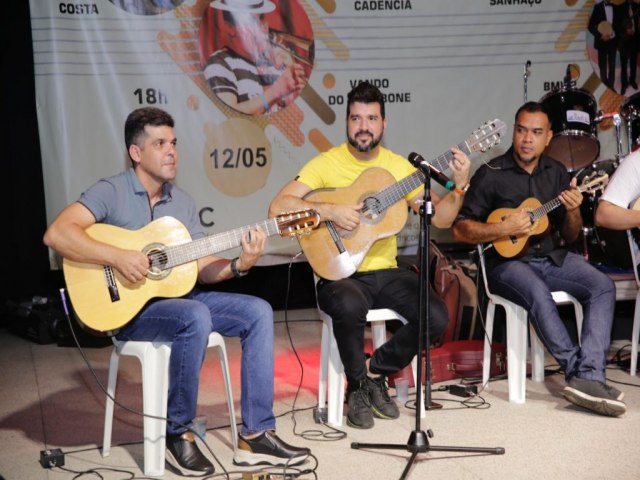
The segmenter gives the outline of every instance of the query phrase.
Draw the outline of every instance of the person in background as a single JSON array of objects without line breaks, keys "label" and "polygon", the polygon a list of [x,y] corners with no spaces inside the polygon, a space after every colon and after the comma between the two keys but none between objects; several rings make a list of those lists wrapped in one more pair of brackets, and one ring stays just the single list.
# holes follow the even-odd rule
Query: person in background
[{"label": "person in background", "polygon": [[594,5],[588,23],[588,30],[593,35],[594,41],[594,47],[598,54],[599,75],[602,82],[611,89],[614,90],[616,58],[618,38],[615,33],[614,26],[616,22],[616,7],[612,5],[610,0],[604,0]]},{"label": "person in background", "polygon": [[640,150],[636,150],[624,158],[613,174],[600,198],[595,214],[596,225],[615,230],[625,230],[640,227],[640,205],[636,205],[640,194]]},{"label": "person in background", "polygon": [[[241,406],[243,422],[234,459],[237,465],[253,465],[264,463],[275,465],[293,465],[303,462],[310,453],[309,449],[288,445],[275,434],[275,420],[273,411],[274,375],[273,340],[273,315],[270,305],[262,299],[243,294],[206,291],[196,286],[190,293],[179,298],[156,299],[148,303],[135,318],[117,333],[116,338],[123,341],[170,341],[172,345],[169,363],[168,421],[166,434],[167,462],[183,475],[200,476],[213,474],[214,467],[198,448],[191,429],[196,412],[200,372],[211,332],[240,337],[242,346],[241,379]],[[125,122],[125,144],[133,166],[129,170],[99,181],[82,193],[79,199],[65,208],[50,225],[44,236],[44,243],[64,257],[77,262],[112,266],[125,282],[133,284],[144,282],[150,267],[148,255],[140,251],[123,249],[95,240],[85,232],[88,227],[101,222],[135,231],[164,216],[174,217],[184,224],[193,239],[204,237],[193,197],[172,183],[177,173],[178,153],[173,119],[165,110],[148,107],[131,111]],[[245,275],[264,251],[267,235],[256,227],[242,237],[240,255],[232,260],[211,256],[198,259],[198,283],[213,284]]]},{"label": "person in background", "polygon": [[630,86],[637,91],[638,87],[636,80],[637,80],[637,70],[638,50],[640,47],[640,0],[628,0],[617,7],[615,18],[614,30],[618,39],[618,49],[620,53],[620,67],[621,89],[620,94],[625,95],[627,87]]}]

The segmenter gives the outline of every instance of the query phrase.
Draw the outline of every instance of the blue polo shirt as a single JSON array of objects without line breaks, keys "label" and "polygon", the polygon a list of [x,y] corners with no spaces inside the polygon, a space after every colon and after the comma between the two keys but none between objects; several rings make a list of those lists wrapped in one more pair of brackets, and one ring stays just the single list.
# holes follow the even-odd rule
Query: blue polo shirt
[{"label": "blue polo shirt", "polygon": [[82,193],[78,201],[91,211],[98,223],[104,223],[131,230],[138,230],[154,220],[166,216],[174,217],[184,224],[193,239],[204,236],[198,217],[195,201],[187,192],[170,183],[164,183],[162,197],[151,209],[148,195],[135,173],[133,167],[124,172],[101,180]]}]

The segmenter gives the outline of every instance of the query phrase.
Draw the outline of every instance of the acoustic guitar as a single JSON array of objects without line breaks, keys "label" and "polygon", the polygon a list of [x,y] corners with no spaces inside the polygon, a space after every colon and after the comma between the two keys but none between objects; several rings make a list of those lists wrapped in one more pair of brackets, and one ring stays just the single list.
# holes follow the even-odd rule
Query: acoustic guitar
[{"label": "acoustic guitar", "polygon": [[120,328],[130,321],[144,306],[149,300],[159,297],[178,297],[186,294],[194,287],[198,273],[197,259],[240,246],[242,235],[259,225],[267,236],[280,235],[284,237],[292,237],[306,234],[319,225],[319,214],[311,209],[281,215],[273,219],[193,240],[185,226],[174,217],[162,217],[137,230],[129,230],[106,224],[95,223],[85,231],[94,239],[121,248],[144,252],[149,257],[150,267],[144,280],[134,283],[128,282],[113,267],[78,262],[63,258],[63,270],[66,284],[75,312],[83,326],[95,332],[111,332]]},{"label": "acoustic guitar", "polygon": [[[502,257],[507,258],[517,257],[525,252],[531,238],[546,233],[549,227],[549,222],[547,214],[561,205],[559,198],[555,198],[544,204],[534,197],[526,198],[517,208],[500,208],[493,211],[487,218],[487,223],[500,223],[508,215],[517,213],[523,210],[529,213],[531,224],[530,230],[526,233],[501,237],[493,241],[494,248]],[[608,180],[608,173],[589,180],[577,188],[581,193],[588,192],[595,192],[596,190],[604,188]]]},{"label": "acoustic guitar", "polygon": [[[309,235],[297,237],[302,249],[316,274],[325,279],[334,280],[345,278],[354,273],[375,241],[398,233],[405,224],[408,217],[407,202],[400,202],[404,196],[424,184],[425,176],[421,170],[417,170],[412,174],[397,182],[387,170],[375,166],[366,170],[349,187],[312,190],[304,199],[314,202],[341,204],[363,204],[359,226],[355,230],[347,232],[339,229],[330,221],[322,222],[318,228]],[[458,148],[468,155],[477,151],[484,152],[499,143],[506,130],[506,124],[498,119],[494,119],[474,131]],[[441,172],[446,171],[453,156],[450,150],[428,163]]]}]

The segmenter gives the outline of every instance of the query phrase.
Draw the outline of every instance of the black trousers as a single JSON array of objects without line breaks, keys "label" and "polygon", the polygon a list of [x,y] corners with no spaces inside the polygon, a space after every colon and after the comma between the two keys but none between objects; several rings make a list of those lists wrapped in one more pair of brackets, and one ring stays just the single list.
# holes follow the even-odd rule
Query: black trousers
[{"label": "black trousers", "polygon": [[[393,309],[404,317],[408,323],[400,327],[388,341],[374,352],[370,364],[371,373],[392,374],[407,366],[417,353],[418,347],[419,315],[419,279],[417,273],[403,268],[396,268],[364,273],[357,273],[350,277],[339,281],[329,281],[322,279],[318,282],[318,303],[321,309],[332,317],[334,334],[349,386],[353,387],[367,375],[364,348],[366,317],[369,309],[388,308]],[[448,314],[446,305],[430,286],[428,314],[430,340],[435,340],[443,334],[448,322]]]},{"label": "black trousers", "polygon": [[611,46],[607,45],[602,47],[598,51],[598,61],[601,81],[607,86],[614,90],[615,74],[615,70],[617,49],[615,45]]}]

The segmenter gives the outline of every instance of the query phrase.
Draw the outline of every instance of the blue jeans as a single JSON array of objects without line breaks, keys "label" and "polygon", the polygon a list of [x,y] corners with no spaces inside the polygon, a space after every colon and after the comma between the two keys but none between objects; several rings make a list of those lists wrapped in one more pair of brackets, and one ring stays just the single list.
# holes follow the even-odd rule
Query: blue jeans
[{"label": "blue jeans", "polygon": [[[569,252],[561,267],[556,266],[549,258],[538,258],[527,263],[520,261],[507,261],[497,265],[490,271],[488,276],[491,291],[525,308],[529,313],[529,317],[542,342],[559,364],[564,372],[567,381],[576,376],[584,379],[605,381],[606,377],[605,372],[607,353],[609,349],[615,305],[615,284],[609,277],[589,264],[582,256]],[[559,315],[557,307],[550,292],[563,290],[574,296],[583,306],[584,318],[579,346],[574,342]]]},{"label": "blue jeans", "polygon": [[[228,337],[235,336],[240,337],[242,350],[241,371],[241,408],[243,423],[241,430],[242,435],[275,429],[275,418],[273,413],[274,376],[273,337],[273,313],[269,304],[260,298],[234,293],[194,290],[184,298],[154,300],[131,322],[116,335],[119,340],[172,341],[169,370],[169,384],[167,416],[189,427],[196,413],[200,372],[207,346],[209,334],[214,331]],[[167,422],[167,434],[183,433],[186,428],[176,423]]]}]

